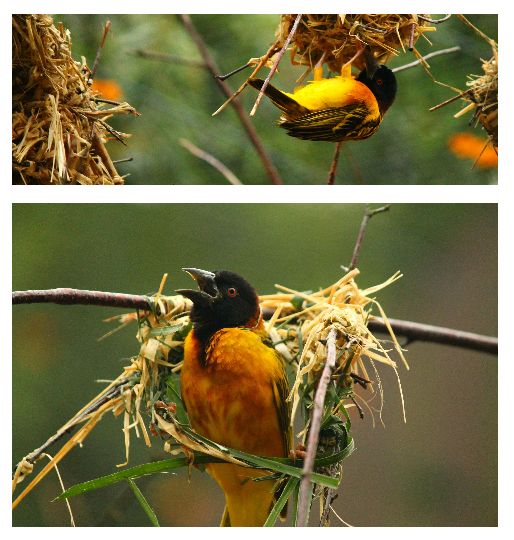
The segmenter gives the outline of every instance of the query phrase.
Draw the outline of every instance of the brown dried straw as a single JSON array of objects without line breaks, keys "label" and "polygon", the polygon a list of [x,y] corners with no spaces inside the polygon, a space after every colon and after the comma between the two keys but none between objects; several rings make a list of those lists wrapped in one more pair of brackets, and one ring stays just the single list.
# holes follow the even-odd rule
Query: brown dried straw
[{"label": "brown dried straw", "polygon": [[79,62],[73,60],[71,53],[71,34],[62,24],[54,25],[51,17],[47,15],[14,15],[12,19],[13,33],[13,103],[12,126],[13,178],[14,183],[37,184],[123,184],[123,179],[118,173],[104,145],[112,138],[122,141],[130,135],[118,132],[106,123],[109,118],[116,115],[129,114],[138,115],[137,111],[127,103],[111,103],[107,109],[97,101],[97,95],[91,88],[92,82],[89,69],[84,58]]},{"label": "brown dried straw", "polygon": [[[369,46],[375,57],[383,63],[407,48],[412,50],[418,38],[428,32],[435,31],[435,27],[415,14],[342,14],[327,14],[323,15],[303,15],[299,26],[292,39],[291,58],[293,64],[307,65],[311,68],[321,61],[327,65],[330,71],[339,73],[343,65],[354,57],[364,44]],[[276,35],[279,47],[287,39],[296,15],[282,15]],[[359,69],[364,69],[364,60],[361,55],[354,62]]]}]

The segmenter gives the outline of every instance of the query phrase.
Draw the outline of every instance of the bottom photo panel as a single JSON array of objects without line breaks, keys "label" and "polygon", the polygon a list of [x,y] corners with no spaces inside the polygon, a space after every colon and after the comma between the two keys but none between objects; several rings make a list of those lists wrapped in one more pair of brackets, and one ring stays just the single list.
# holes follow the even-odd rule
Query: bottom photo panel
[{"label": "bottom photo panel", "polygon": [[13,204],[12,252],[12,424],[13,526],[497,526],[498,516],[498,250],[498,213],[496,204],[384,204]]}]

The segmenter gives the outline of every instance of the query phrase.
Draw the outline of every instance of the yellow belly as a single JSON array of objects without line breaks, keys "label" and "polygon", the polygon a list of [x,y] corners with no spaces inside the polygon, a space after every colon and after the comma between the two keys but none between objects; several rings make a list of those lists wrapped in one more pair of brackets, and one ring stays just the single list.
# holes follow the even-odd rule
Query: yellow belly
[{"label": "yellow belly", "polygon": [[[248,330],[232,328],[218,331],[211,339],[205,365],[199,361],[199,346],[192,333],[186,338],[184,360],[181,376],[181,389],[192,427],[199,433],[223,445],[257,455],[272,456],[287,456],[288,449],[284,447],[282,430],[279,423],[273,390],[273,381],[283,374],[279,359],[273,350],[263,344],[259,336]],[[232,526],[250,525],[258,526],[263,524],[269,512],[273,498],[275,481],[254,482],[251,478],[265,475],[270,473],[228,464],[209,464],[207,470],[224,491]]]},{"label": "yellow belly", "polygon": [[376,99],[370,89],[364,84],[350,78],[338,76],[333,78],[316,81],[312,81],[297,89],[291,94],[287,93],[287,95],[295,100],[301,105],[312,111],[322,110],[329,108],[339,108],[356,101],[362,101],[365,99],[367,103],[376,106],[376,110],[369,110],[372,115],[378,115],[379,111]]}]

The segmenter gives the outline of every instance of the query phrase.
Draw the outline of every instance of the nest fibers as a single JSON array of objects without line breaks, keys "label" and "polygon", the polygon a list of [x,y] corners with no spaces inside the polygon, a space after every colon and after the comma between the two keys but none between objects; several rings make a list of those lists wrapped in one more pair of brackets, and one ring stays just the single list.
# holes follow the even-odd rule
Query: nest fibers
[{"label": "nest fibers", "polygon": [[118,173],[105,147],[107,140],[113,137],[121,141],[128,136],[111,128],[106,122],[111,116],[123,114],[139,114],[127,103],[121,103],[102,108],[91,88],[90,71],[84,58],[79,62],[74,61],[71,55],[71,39],[69,31],[60,24],[56,28],[51,17],[46,15],[14,15],[12,19],[13,31],[13,66],[12,71],[13,91],[12,139],[14,182],[30,184],[123,184],[123,179]]},{"label": "nest fibers", "polygon": [[[377,59],[383,64],[391,57],[397,55],[400,49],[412,48],[417,39],[426,32],[436,30],[426,21],[421,19],[415,14],[406,15],[388,14],[377,15],[359,14],[346,14],[342,15],[331,14],[327,15],[302,15],[300,23],[291,41],[291,56],[293,64],[315,66],[320,60],[327,65],[330,71],[339,73],[343,65],[354,57],[357,51],[364,45],[369,46]],[[282,46],[290,32],[297,15],[282,15],[277,32],[278,47]],[[362,55],[354,61],[359,70],[364,68]]]},{"label": "nest fibers", "polygon": [[[401,274],[397,273],[382,284],[362,290],[357,285],[354,279],[360,272],[355,268],[331,286],[312,293],[304,293],[277,284],[278,293],[260,297],[262,311],[269,317],[265,325],[272,342],[296,375],[288,400],[292,402],[293,418],[302,402],[311,399],[327,358],[327,336],[336,330],[338,354],[331,380],[348,390],[344,398],[330,406],[330,414],[342,416],[347,414],[346,410],[354,406],[353,398],[358,397],[374,418],[372,408],[368,403],[377,396],[382,402],[382,390],[376,364],[382,363],[396,371],[396,364],[390,357],[391,349],[395,351],[408,368],[403,353],[380,305],[373,297],[375,293],[400,278]],[[119,466],[127,465],[129,458],[130,434],[142,435],[147,445],[151,446],[151,439],[143,418],[144,413],[150,416],[150,433],[165,438],[165,450],[174,453],[195,450],[223,460],[245,465],[225,448],[196,434],[188,425],[178,386],[178,378],[182,365],[184,340],[191,327],[189,316],[191,302],[181,296],[162,296],[159,292],[154,298],[154,313],[127,314],[114,318],[123,326],[134,320],[138,320],[139,353],[115,380],[60,429],[57,434],[63,434],[79,424],[83,424],[17,498],[14,507],[76,444],[81,444],[105,412],[111,411],[124,417],[125,459]],[[389,330],[392,344],[389,350],[367,328],[373,306],[377,307]],[[39,448],[27,456],[19,463],[13,482],[13,487],[32,472],[32,464],[43,455]],[[354,380],[367,382],[368,396],[358,396],[353,390]],[[378,388],[374,389],[367,371],[371,365]],[[308,423],[296,436],[305,441]],[[381,404],[375,410],[381,411]],[[55,442],[55,436],[48,441]]]},{"label": "nest fibers", "polygon": [[468,91],[464,93],[463,99],[472,102],[455,116],[459,116],[471,109],[474,109],[474,122],[479,121],[486,130],[495,149],[498,149],[498,49],[496,44],[493,44],[492,49],[493,55],[491,59],[482,63],[483,74],[479,75],[470,75],[467,83]]}]

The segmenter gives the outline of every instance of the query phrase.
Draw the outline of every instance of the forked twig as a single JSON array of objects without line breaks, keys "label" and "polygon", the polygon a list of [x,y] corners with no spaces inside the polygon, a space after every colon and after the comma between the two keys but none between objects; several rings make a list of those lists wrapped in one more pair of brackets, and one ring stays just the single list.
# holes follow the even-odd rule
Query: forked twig
[{"label": "forked twig", "polygon": [[354,248],[351,261],[349,266],[348,271],[353,270],[356,266],[368,224],[371,218],[375,215],[389,210],[391,205],[387,205],[372,210],[366,207]]}]

